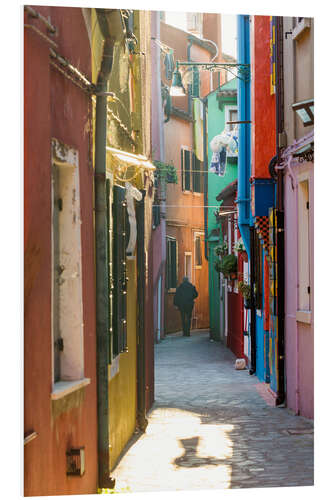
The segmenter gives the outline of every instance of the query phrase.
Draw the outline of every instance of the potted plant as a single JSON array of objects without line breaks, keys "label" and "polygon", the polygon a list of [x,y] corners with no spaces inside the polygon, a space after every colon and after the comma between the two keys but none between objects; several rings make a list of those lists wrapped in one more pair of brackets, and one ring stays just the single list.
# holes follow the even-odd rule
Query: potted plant
[{"label": "potted plant", "polygon": [[225,277],[231,279],[236,279],[237,275],[237,257],[233,254],[229,254],[224,256],[220,262],[220,272],[222,272]]},{"label": "potted plant", "polygon": [[228,245],[226,241],[223,241],[221,244],[216,246],[214,250],[216,256],[220,257],[226,254],[226,253],[228,249]]},{"label": "potted plant", "polygon": [[243,295],[244,301],[244,306],[246,309],[250,309],[251,307],[251,290],[250,285],[242,281],[240,281],[238,285],[238,289],[241,294]]},{"label": "potted plant", "polygon": [[241,237],[234,245],[234,250],[237,251],[238,254],[242,255],[244,261],[246,262],[248,261],[248,257],[246,251],[245,246]]}]

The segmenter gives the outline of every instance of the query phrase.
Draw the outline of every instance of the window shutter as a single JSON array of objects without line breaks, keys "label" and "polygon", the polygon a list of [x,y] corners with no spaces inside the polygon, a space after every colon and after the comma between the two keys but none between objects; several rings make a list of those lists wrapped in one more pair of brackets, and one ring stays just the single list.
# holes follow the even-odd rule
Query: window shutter
[{"label": "window shutter", "polygon": [[171,288],[176,288],[177,284],[177,248],[176,241],[172,239],[171,244],[171,274],[172,272],[171,277],[172,277],[171,282]]},{"label": "window shutter", "polygon": [[184,150],[185,162],[185,166],[184,170],[185,170],[184,188],[186,191],[190,191],[191,189],[191,155],[190,151],[186,150]]},{"label": "window shutter", "polygon": [[192,97],[197,98],[201,97],[200,96],[200,81],[199,70],[197,67],[193,67],[192,74],[192,94],[191,92]]},{"label": "window shutter", "polygon": [[110,179],[106,179],[106,189],[107,211],[107,251],[108,273],[108,325],[109,343],[108,362],[112,363],[113,337],[112,333],[113,329],[112,318],[113,296],[113,288],[112,265],[112,222],[111,203],[110,199],[111,193]]},{"label": "window shutter", "polygon": [[197,236],[195,240],[195,252],[196,266],[201,266],[202,264],[201,245],[201,241],[200,236]]},{"label": "window shutter", "polygon": [[192,179],[193,191],[199,193],[203,192],[202,185],[203,184],[202,180],[203,178],[201,170],[202,170],[202,163],[197,157],[193,151],[192,156]]},{"label": "window shutter", "polygon": [[184,151],[185,150],[181,149],[181,187],[184,192],[185,187],[184,182]]},{"label": "window shutter", "polygon": [[113,354],[115,356],[121,352],[127,351],[127,316],[126,305],[127,287],[126,264],[126,212],[125,189],[119,186],[114,186],[113,215],[113,288],[114,292],[113,297]]}]

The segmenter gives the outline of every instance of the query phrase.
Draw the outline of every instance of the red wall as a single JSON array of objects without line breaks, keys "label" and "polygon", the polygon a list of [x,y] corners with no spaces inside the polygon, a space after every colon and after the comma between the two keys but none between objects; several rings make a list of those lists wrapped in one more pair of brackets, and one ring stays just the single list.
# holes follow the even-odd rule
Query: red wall
[{"label": "red wall", "polygon": [[[25,28],[24,49],[24,185],[25,203],[24,226],[25,291],[24,374],[24,433],[36,431],[39,436],[25,446],[24,469],[25,496],[94,493],[97,487],[97,465],[96,350],[93,210],[93,174],[90,162],[88,125],[89,111],[89,97],[50,66],[49,44],[29,28]],[[56,418],[52,412],[51,397],[52,383],[51,314],[51,142],[52,136],[79,151],[79,164],[80,174],[83,301],[84,327],[85,377],[90,378],[92,383],[76,396],[81,396],[71,409],[64,411]],[[56,7],[37,7],[38,11],[50,19],[51,23],[57,27],[59,33],[54,39],[58,45],[57,51],[68,59],[90,79],[90,46],[81,9]],[[82,478],[66,477],[66,449],[76,446],[85,446],[86,472]],[[44,24],[25,14],[25,23],[34,25],[46,35]]]},{"label": "red wall", "polygon": [[253,106],[252,111],[252,176],[259,178],[271,178],[268,169],[268,165],[272,157],[275,153],[276,146],[275,125],[275,94],[270,95],[270,20],[269,16],[252,16],[252,31],[251,35],[252,49],[251,57],[252,63],[251,71],[252,75],[252,85],[251,89]]}]

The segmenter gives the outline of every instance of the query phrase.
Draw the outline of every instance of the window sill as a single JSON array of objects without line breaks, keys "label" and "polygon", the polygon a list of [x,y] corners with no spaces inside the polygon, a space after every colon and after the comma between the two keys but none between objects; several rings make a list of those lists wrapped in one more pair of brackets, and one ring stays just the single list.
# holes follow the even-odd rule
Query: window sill
[{"label": "window sill", "polygon": [[51,395],[51,400],[58,400],[90,384],[91,380],[92,379],[86,378],[80,380],[74,381],[60,381],[53,384],[53,389]]},{"label": "window sill", "polygon": [[296,313],[296,321],[302,323],[311,324],[312,318],[312,313],[311,311],[303,310],[297,310]]}]

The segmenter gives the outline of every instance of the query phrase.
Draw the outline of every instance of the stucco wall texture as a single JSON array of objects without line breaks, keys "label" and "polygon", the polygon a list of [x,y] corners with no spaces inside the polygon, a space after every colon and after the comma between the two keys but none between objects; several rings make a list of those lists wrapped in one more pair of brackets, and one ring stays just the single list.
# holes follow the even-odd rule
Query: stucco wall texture
[{"label": "stucco wall texture", "polygon": [[[24,235],[25,249],[25,327],[24,350],[25,359],[24,374],[24,433],[35,431],[39,436],[25,446],[24,492],[26,496],[97,492],[97,421],[96,394],[95,305],[93,234],[92,172],[90,163],[89,136],[86,132],[89,114],[89,98],[50,66],[48,44],[33,31],[25,29],[25,56],[24,91],[25,120],[24,127],[25,136],[24,147],[25,175],[24,183],[25,205]],[[81,228],[84,338],[84,375],[92,381],[86,388],[76,392],[75,396],[63,398],[62,404],[51,402],[52,383],[51,284],[51,140],[53,136],[79,151],[80,187],[81,198],[85,200],[81,205]],[[89,41],[81,9],[68,9],[69,16],[64,15],[64,9],[55,7],[38,7],[39,12],[50,19],[58,30],[58,51],[89,77],[90,73],[90,59],[85,56],[90,53]],[[70,447],[85,446],[86,472],[83,477],[66,476],[66,452]],[[25,15],[27,25],[39,22]]]},{"label": "stucco wall texture", "polygon": [[259,178],[270,178],[268,167],[270,161],[274,155],[276,146],[275,125],[276,120],[275,99],[275,94],[270,95],[270,49],[269,45],[270,41],[270,16],[251,16],[251,39],[252,43],[251,64],[252,83],[251,88],[251,102],[255,104],[252,109],[252,146],[251,150],[252,166],[251,172],[254,177]]}]

